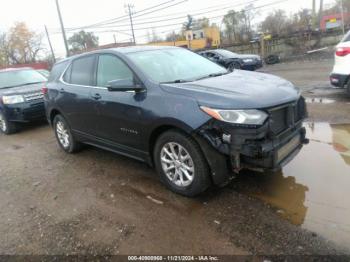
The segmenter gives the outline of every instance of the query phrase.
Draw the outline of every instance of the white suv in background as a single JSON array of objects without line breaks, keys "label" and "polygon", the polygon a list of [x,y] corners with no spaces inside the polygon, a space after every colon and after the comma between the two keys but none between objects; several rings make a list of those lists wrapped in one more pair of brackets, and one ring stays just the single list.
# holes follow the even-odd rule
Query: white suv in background
[{"label": "white suv in background", "polygon": [[340,42],[336,47],[335,56],[335,62],[332,73],[331,73],[330,77],[330,81],[332,85],[343,88],[346,87],[348,95],[350,95],[350,40],[350,30],[343,38]]}]

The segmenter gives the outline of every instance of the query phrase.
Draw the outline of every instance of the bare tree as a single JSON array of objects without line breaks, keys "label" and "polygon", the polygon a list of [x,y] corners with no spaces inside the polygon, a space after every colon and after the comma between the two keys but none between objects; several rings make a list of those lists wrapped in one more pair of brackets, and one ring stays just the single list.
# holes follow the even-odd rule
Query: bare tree
[{"label": "bare tree", "polygon": [[8,46],[6,38],[6,33],[0,33],[0,67],[5,66],[7,66],[9,63],[7,54],[8,52]]},{"label": "bare tree", "polygon": [[286,32],[286,28],[289,21],[287,16],[284,10],[278,9],[268,15],[261,24],[260,26],[262,31],[274,35],[284,35]]},{"label": "bare tree", "polygon": [[225,27],[225,32],[226,36],[230,39],[230,42],[236,41],[237,42],[244,42],[248,39],[250,39],[253,33],[252,24],[254,19],[258,14],[258,12],[251,3],[242,10],[238,12],[231,10],[225,15],[222,22],[224,23]]},{"label": "bare tree", "polygon": [[18,22],[8,31],[7,37],[5,41],[7,46],[6,51],[9,62],[14,64],[36,62],[37,58],[40,51],[43,50],[42,45],[42,36],[34,32],[29,30],[27,26],[24,22]]},{"label": "bare tree", "polygon": [[239,22],[238,13],[233,10],[231,10],[225,15],[224,16],[223,21],[222,21],[225,26],[225,33],[231,43],[236,40],[237,40],[237,29]]}]

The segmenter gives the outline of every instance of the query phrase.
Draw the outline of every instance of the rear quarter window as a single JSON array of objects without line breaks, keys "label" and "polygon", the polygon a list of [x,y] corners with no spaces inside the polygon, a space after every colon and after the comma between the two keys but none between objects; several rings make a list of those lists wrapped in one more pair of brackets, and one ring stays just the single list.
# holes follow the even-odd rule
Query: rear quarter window
[{"label": "rear quarter window", "polygon": [[92,80],[93,82],[94,65],[96,57],[95,55],[91,55],[83,57],[74,60],[71,65],[70,79],[69,83],[79,85],[91,86],[93,85]]},{"label": "rear quarter window", "polygon": [[65,62],[61,62],[54,65],[50,73],[48,81],[50,82],[55,81],[60,77],[65,69],[69,62],[70,61],[63,61]]}]

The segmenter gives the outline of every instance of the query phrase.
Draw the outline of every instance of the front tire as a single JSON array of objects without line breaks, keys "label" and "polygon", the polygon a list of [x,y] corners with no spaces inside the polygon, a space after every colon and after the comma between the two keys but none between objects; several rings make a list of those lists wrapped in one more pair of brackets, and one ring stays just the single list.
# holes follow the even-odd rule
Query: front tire
[{"label": "front tire", "polygon": [[0,113],[0,132],[4,134],[9,135],[17,132],[18,131],[18,127],[17,123],[12,122],[8,121],[5,115],[1,112]]},{"label": "front tire", "polygon": [[241,65],[237,62],[233,62],[229,65],[228,70],[232,72],[233,71],[236,69],[241,69]]},{"label": "front tire", "polygon": [[64,118],[64,117],[60,115],[56,115],[53,122],[53,126],[56,138],[60,147],[66,152],[69,153],[74,153],[80,150],[81,146],[81,144],[76,140],[72,134],[72,132],[67,122]]},{"label": "front tire", "polygon": [[174,130],[166,132],[159,137],[154,148],[154,160],[157,171],[160,176],[160,179],[171,191],[188,197],[192,197],[205,191],[210,186],[209,167],[205,158],[199,146],[193,138],[181,132]]}]

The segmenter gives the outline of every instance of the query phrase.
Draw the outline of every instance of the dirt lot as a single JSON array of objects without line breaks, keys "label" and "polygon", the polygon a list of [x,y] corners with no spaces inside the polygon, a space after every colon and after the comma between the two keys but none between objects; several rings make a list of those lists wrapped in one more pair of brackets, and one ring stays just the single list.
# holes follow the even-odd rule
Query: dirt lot
[{"label": "dirt lot", "polygon": [[292,81],[301,88],[308,101],[310,116],[307,128],[311,143],[303,149],[302,153],[279,174],[259,174],[252,172],[244,172],[226,188],[212,190],[195,199],[189,199],[171,193],[161,185],[154,170],[139,162],[101,150],[89,147],[76,155],[67,155],[57,146],[52,130],[45,124],[29,126],[19,133],[8,137],[0,136],[1,153],[0,162],[0,254],[48,254],[52,255],[71,254],[335,254],[350,253],[350,194],[347,186],[350,182],[350,126],[350,100],[345,97],[344,90],[330,88],[327,78],[333,63],[330,59],[324,61],[282,64],[266,67],[262,71],[282,76]]}]

